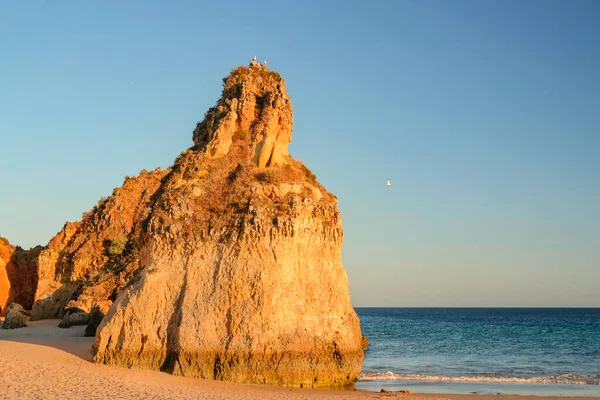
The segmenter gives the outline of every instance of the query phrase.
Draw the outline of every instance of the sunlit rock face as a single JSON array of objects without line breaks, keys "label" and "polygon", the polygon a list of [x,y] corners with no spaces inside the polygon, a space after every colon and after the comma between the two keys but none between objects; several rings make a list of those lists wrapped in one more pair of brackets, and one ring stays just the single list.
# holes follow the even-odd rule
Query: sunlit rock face
[{"label": "sunlit rock face", "polygon": [[316,181],[316,177],[301,163],[290,157],[287,149],[292,129],[292,107],[283,79],[259,64],[234,69],[224,81],[223,95],[193,132],[195,146],[180,155],[157,191],[151,212],[140,236],[139,272],[125,290],[120,293],[98,328],[94,344],[96,362],[153,369],[191,377],[306,387],[340,385],[352,382],[359,373],[363,357],[363,348],[359,320],[351,305],[347,277],[341,258],[343,233],[337,199]]},{"label": "sunlit rock face", "polygon": [[10,287],[10,283],[7,272],[6,267],[14,251],[14,247],[4,238],[0,237],[0,314],[2,314],[7,306],[9,301]]},{"label": "sunlit rock face", "polygon": [[224,81],[223,93],[216,106],[208,110],[203,121],[199,123],[193,135],[194,144],[209,157],[219,157],[228,153],[234,140],[243,140],[249,145],[252,161],[260,167],[288,164],[288,145],[292,138],[291,134],[293,127],[293,115],[291,102],[286,90],[285,82],[278,73],[269,71],[266,67],[254,62],[248,67],[237,67]]},{"label": "sunlit rock face", "polygon": [[139,239],[145,223],[151,212],[154,195],[167,171],[159,168],[151,172],[143,171],[136,177],[127,177],[123,185],[113,191],[111,196],[99,200],[96,206],[84,214],[81,221],[73,223],[67,222],[58,234],[51,239],[47,247],[42,250],[36,260],[38,280],[31,312],[31,320],[36,320],[63,317],[67,309],[78,309],[89,313],[94,305],[102,305],[114,298],[129,282],[139,267]]}]

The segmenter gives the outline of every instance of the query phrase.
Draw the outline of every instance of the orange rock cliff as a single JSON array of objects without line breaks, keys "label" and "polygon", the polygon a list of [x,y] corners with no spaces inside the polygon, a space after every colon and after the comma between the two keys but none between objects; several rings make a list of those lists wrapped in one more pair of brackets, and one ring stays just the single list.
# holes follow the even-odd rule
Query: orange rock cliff
[{"label": "orange rock cliff", "polygon": [[0,237],[0,306],[1,314],[3,314],[8,304],[12,302],[17,302],[29,310],[33,305],[38,279],[37,270],[37,260],[42,249],[41,245],[29,250],[13,246],[4,238]]},{"label": "orange rock cliff", "polygon": [[[95,362],[160,370],[178,375],[235,381],[311,387],[352,383],[360,371],[363,355],[363,342],[358,318],[350,303],[347,277],[341,258],[343,231],[336,197],[319,184],[310,170],[289,155],[288,148],[293,128],[292,106],[282,76],[253,61],[249,67],[236,67],[224,81],[222,96],[193,131],[194,146],[181,154],[170,169],[153,171],[128,180],[77,223],[69,224],[34,258],[37,274],[33,298],[32,319],[60,317],[69,309],[86,310],[104,302],[114,302],[97,330],[94,346]],[[0,286],[3,280],[0,260]]]}]

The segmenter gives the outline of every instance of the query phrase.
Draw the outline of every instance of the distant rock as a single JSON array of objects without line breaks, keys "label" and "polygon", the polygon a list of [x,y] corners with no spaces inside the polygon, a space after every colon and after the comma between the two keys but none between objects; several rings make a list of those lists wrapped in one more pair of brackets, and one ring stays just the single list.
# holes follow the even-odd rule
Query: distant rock
[{"label": "distant rock", "polygon": [[25,309],[30,309],[34,300],[35,291],[38,282],[37,265],[37,258],[44,247],[38,246],[29,250],[25,250],[17,246],[13,246],[5,239],[0,236],[0,308],[5,308],[9,303],[14,302],[22,304]]},{"label": "distant rock", "polygon": [[0,315],[2,315],[2,309],[6,307],[9,303],[10,287],[11,287],[6,268],[6,266],[10,260],[11,256],[15,249],[10,244],[6,239],[0,237]]},{"label": "distant rock", "polygon": [[249,67],[238,67],[225,79],[222,97],[197,126],[193,136],[195,146],[181,154],[156,191],[153,206],[139,240],[139,272],[119,295],[98,328],[94,344],[96,362],[158,370],[185,376],[234,381],[310,387],[348,384],[357,378],[363,358],[363,342],[358,318],[351,305],[347,277],[341,258],[343,233],[337,199],[318,183],[310,170],[289,156],[288,150],[293,124],[292,106],[282,78],[265,67],[253,64]]},{"label": "distant rock", "polygon": [[20,304],[16,303],[10,303],[6,308],[6,312],[4,321],[1,329],[15,329],[25,327],[27,326],[26,321],[26,314],[23,308]]}]

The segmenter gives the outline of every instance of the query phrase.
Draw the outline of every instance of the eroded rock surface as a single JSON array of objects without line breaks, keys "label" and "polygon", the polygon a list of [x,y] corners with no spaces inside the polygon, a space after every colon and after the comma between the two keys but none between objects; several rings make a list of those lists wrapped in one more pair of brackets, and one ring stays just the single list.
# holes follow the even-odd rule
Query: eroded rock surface
[{"label": "eroded rock surface", "polygon": [[252,161],[260,167],[288,164],[288,146],[292,138],[293,120],[292,105],[285,87],[285,82],[278,73],[272,72],[258,63],[253,63],[248,67],[239,66],[224,81],[223,95],[215,107],[209,109],[203,121],[199,123],[193,134],[194,143],[206,156],[219,157],[228,154],[234,141],[241,140],[249,144]]},{"label": "eroded rock surface", "polygon": [[192,377],[296,386],[328,386],[351,383],[359,373],[363,356],[363,343],[358,318],[351,306],[346,273],[341,258],[343,233],[337,199],[318,183],[309,169],[289,156],[287,149],[292,129],[292,109],[283,78],[256,64],[235,69],[224,81],[223,96],[194,131],[194,147],[180,155],[157,191],[155,202],[140,238],[139,259],[141,270],[127,288],[119,294],[97,331],[94,345],[96,362],[159,370]]}]

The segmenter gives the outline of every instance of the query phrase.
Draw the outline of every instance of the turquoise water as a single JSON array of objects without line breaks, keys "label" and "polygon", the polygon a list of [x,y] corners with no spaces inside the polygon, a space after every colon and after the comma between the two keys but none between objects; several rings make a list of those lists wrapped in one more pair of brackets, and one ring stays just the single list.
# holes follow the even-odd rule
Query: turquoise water
[{"label": "turquoise water", "polygon": [[574,396],[600,396],[600,309],[455,308],[357,308],[362,330],[371,342],[366,349],[362,372],[356,387],[375,391],[384,388],[391,390],[408,389],[425,393],[493,393]]}]

